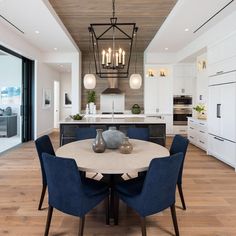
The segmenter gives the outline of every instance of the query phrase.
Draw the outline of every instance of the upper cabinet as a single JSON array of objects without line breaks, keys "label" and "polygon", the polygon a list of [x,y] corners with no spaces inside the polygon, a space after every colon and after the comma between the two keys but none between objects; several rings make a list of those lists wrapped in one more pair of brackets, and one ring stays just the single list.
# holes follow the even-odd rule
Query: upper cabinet
[{"label": "upper cabinet", "polygon": [[235,66],[236,64],[236,33],[232,34],[226,38],[208,47],[208,75],[211,76],[217,75],[236,70]]},{"label": "upper cabinet", "polygon": [[148,63],[145,67],[144,93],[144,104],[145,114],[172,114],[173,112],[173,86],[172,73],[172,69],[170,66],[160,65],[150,65]]},{"label": "upper cabinet", "polygon": [[196,73],[195,64],[177,64],[173,66],[173,94],[176,95],[193,95],[195,81]]}]

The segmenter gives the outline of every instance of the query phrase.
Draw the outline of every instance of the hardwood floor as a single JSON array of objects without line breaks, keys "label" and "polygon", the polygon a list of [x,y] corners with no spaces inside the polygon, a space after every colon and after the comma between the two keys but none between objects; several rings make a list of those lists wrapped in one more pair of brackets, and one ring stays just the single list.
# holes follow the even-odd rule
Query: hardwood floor
[{"label": "hardwood floor", "polygon": [[[208,156],[202,151],[190,144],[187,155],[184,170],[183,189],[187,207],[186,212],[179,208],[181,205],[178,193],[176,198],[177,212],[177,217],[181,236],[232,236],[236,235],[236,174],[234,170],[221,162],[212,157]],[[41,189],[41,178],[39,162],[33,142],[29,142],[6,153],[0,156],[0,235],[25,236],[43,235],[46,220],[47,210],[47,199],[45,199],[43,206],[45,209],[41,211],[37,210]],[[121,236],[132,236],[141,235],[141,232],[139,219],[135,213],[122,204],[120,208],[120,219],[119,226],[109,226],[105,225],[104,208],[102,204],[89,213],[86,218],[84,236],[100,236],[104,235]],[[158,236],[174,235],[174,229],[172,224],[170,211],[168,210],[147,218],[147,232],[148,236],[160,235]],[[78,235],[79,220],[78,218],[66,215],[55,210],[52,220],[50,235]],[[53,133],[51,136],[55,149],[59,147],[59,142],[58,133]],[[168,147],[172,140],[169,137],[168,142]]]}]

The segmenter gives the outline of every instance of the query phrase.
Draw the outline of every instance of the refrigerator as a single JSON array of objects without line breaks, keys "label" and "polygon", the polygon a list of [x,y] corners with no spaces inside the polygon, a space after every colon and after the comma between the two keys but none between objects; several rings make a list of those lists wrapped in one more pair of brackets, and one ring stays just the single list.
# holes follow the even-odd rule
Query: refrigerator
[{"label": "refrigerator", "polygon": [[209,90],[208,113],[208,154],[212,155],[230,165],[235,168],[236,162],[236,103],[236,72],[231,72],[211,77],[209,80]]}]

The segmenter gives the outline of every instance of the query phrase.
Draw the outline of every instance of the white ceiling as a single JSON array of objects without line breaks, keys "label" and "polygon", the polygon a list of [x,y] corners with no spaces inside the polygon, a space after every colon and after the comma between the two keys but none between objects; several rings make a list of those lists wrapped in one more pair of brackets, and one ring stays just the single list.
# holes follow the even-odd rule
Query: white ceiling
[{"label": "white ceiling", "polygon": [[55,63],[46,63],[48,66],[54,70],[58,71],[60,73],[71,73],[71,64],[69,63],[59,63],[61,64]]},{"label": "white ceiling", "polygon": [[[53,10],[47,0],[0,0],[0,14],[17,26],[20,30],[24,31],[24,35],[0,18],[0,22],[7,25],[30,43],[44,52],[51,52],[55,51],[62,52],[69,52],[77,50],[76,46],[63,25],[61,23]],[[176,52],[180,50],[207,30],[232,12],[236,10],[236,1],[235,1],[218,15],[203,28],[194,34],[193,31],[195,30],[208,19],[231,0],[178,0],[176,5],[146,50],[146,52]],[[189,28],[189,32],[184,32],[185,28]],[[34,33],[37,30],[39,34]],[[57,51],[53,49],[57,47]],[[164,49],[168,47],[168,51]]]},{"label": "white ceiling", "polygon": [[[234,1],[227,7],[196,33],[192,33],[213,15],[228,3],[232,0],[179,0],[166,20],[151,42],[145,52],[159,53],[168,52],[177,52],[183,48],[192,41],[201,35],[218,22],[231,13],[236,10],[236,1]],[[184,31],[187,27],[190,31]],[[168,50],[165,49],[168,48]]]},{"label": "white ceiling", "polygon": [[[44,52],[51,52],[55,51],[62,52],[69,52],[76,51],[77,49],[62,28],[51,12],[47,5],[48,0],[0,0],[0,15],[1,15],[11,22],[17,27],[25,33],[23,34],[17,30],[12,26],[0,17],[0,23],[6,24],[13,30],[23,37],[24,39]],[[34,33],[39,30],[38,34]],[[57,47],[57,50],[53,49]]]}]

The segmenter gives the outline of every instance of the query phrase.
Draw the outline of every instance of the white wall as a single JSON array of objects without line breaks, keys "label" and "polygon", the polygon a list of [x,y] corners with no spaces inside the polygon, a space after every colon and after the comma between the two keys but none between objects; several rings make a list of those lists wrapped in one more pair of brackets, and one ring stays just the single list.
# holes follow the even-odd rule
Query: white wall
[{"label": "white wall", "polygon": [[72,112],[73,114],[80,113],[81,107],[81,59],[81,55],[80,51],[75,53],[47,53],[43,55],[43,61],[49,63],[70,63],[71,65],[71,80],[72,106]]},{"label": "white wall", "polygon": [[149,53],[144,53],[144,64],[172,64],[176,62],[176,58],[177,54],[175,53],[153,53],[147,52]]},{"label": "white wall", "polygon": [[73,113],[77,113],[80,109],[80,99],[81,95],[80,90],[81,85],[80,76],[81,72],[79,62],[80,64],[80,52],[62,53],[54,53],[48,57],[48,54],[42,52],[38,49],[29,43],[15,30],[13,30],[2,23],[0,23],[0,44],[30,59],[35,61],[35,127],[35,139],[41,135],[50,132],[53,128],[53,118],[54,114],[53,109],[53,103],[50,109],[46,110],[42,110],[42,88],[45,87],[52,88],[52,99],[53,97],[53,80],[55,79],[60,80],[59,75],[45,64],[42,63],[46,62],[57,63],[57,62],[72,63],[72,74],[73,82],[72,86],[74,90],[72,92],[72,103],[74,107]]},{"label": "white wall", "polygon": [[[208,97],[208,78],[207,69],[199,68],[197,70],[197,75],[196,92],[196,103],[207,103]],[[196,64],[197,66],[201,66],[197,64],[200,62],[205,61],[207,62],[207,54],[205,53],[197,57]],[[201,95],[202,99],[200,101],[200,97]],[[206,66],[208,66],[207,64]]]},{"label": "white wall", "polygon": [[60,120],[62,120],[69,116],[70,115],[72,115],[72,107],[65,107],[64,102],[64,94],[65,92],[71,95],[72,93],[71,77],[71,73],[61,73],[60,76]]},{"label": "white wall", "polygon": [[[37,105],[36,107],[38,116],[37,123],[37,135],[39,136],[52,132],[54,125],[54,80],[60,80],[60,76],[59,73],[52,69],[47,65],[44,63],[38,63],[38,67],[37,92],[36,94],[37,98]],[[49,89],[51,92],[51,106],[48,108],[43,108],[43,89]]]}]

